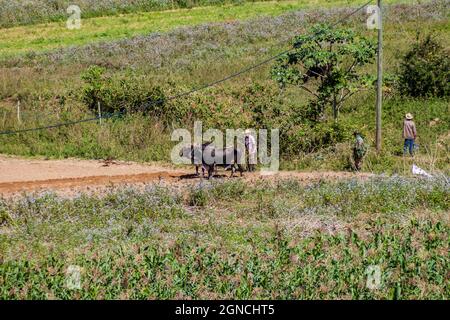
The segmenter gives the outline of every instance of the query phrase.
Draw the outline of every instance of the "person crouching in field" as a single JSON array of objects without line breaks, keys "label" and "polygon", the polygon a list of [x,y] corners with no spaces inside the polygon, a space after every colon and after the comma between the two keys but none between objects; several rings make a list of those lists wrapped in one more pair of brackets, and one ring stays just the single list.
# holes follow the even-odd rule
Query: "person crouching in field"
[{"label": "person crouching in field", "polygon": [[355,144],[353,148],[353,157],[356,171],[360,171],[362,166],[362,161],[367,151],[364,141],[360,133],[355,131],[354,134],[356,141],[355,139]]},{"label": "person crouching in field", "polygon": [[256,155],[257,151],[255,138],[252,135],[250,130],[246,130],[245,133],[245,145],[247,164],[247,168],[248,172],[252,172],[255,171],[256,159]]},{"label": "person crouching in field", "polygon": [[406,113],[403,128],[404,147],[403,151],[403,155],[406,155],[408,149],[411,156],[414,156],[414,150],[415,140],[417,136],[417,133],[415,124],[413,120],[413,115],[410,113]]}]

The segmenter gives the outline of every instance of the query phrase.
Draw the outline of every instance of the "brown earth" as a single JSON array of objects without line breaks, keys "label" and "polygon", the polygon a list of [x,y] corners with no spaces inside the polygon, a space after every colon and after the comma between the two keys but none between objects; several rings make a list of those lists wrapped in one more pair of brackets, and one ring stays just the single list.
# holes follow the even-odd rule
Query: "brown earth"
[{"label": "brown earth", "polygon": [[[107,160],[102,161],[70,159],[60,160],[25,159],[0,155],[0,195],[5,197],[24,192],[47,191],[53,191],[66,194],[79,191],[94,190],[98,191],[107,187],[122,185],[131,185],[161,182],[178,185],[200,181],[200,178],[193,176],[194,168],[175,168],[167,165],[145,164]],[[255,173],[249,174],[244,172],[244,179],[251,181],[260,179],[293,178],[307,182],[323,179],[331,180],[340,179],[347,179],[355,177],[364,178],[371,176],[371,174],[344,172],[280,172],[275,175],[265,176]],[[229,176],[229,172],[219,172],[219,178],[225,178]]]}]

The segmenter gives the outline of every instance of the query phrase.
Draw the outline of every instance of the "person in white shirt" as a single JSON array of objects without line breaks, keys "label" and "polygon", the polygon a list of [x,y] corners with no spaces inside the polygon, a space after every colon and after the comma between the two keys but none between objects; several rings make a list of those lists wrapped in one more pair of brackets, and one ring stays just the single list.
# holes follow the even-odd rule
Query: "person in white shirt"
[{"label": "person in white shirt", "polygon": [[257,153],[256,140],[252,134],[251,130],[246,130],[245,133],[245,145],[247,164],[247,169],[250,173],[251,172],[255,171],[255,166],[257,163],[257,156],[256,158]]}]

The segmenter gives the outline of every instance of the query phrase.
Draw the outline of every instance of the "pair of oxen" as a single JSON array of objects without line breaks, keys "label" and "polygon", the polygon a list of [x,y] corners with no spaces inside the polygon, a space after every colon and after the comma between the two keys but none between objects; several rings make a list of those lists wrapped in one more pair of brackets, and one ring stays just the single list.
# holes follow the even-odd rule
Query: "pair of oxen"
[{"label": "pair of oxen", "polygon": [[183,148],[180,152],[180,156],[190,159],[191,163],[196,167],[196,175],[199,176],[199,169],[202,168],[202,176],[203,178],[206,171],[208,179],[212,178],[217,167],[222,167],[226,169],[231,168],[231,177],[233,177],[235,172],[239,169],[241,177],[243,175],[242,158],[243,154],[240,150],[234,147],[226,148],[216,148],[212,143],[206,143],[199,146],[192,145]]}]

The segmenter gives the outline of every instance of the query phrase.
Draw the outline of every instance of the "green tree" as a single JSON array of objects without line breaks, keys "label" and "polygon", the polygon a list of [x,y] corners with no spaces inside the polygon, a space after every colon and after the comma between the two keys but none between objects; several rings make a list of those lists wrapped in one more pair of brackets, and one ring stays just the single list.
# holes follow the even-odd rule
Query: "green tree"
[{"label": "green tree", "polygon": [[271,71],[272,78],[282,86],[293,85],[303,89],[314,97],[308,105],[308,114],[309,118],[316,121],[322,117],[326,108],[330,107],[333,112],[334,119],[337,120],[339,113],[345,101],[358,91],[371,85],[374,78],[360,71],[361,67],[369,63],[374,59],[376,52],[376,46],[372,41],[357,35],[351,29],[334,29],[325,24],[314,25],[310,35],[301,35],[294,38],[291,51],[280,57],[276,62]]},{"label": "green tree", "polygon": [[450,61],[449,52],[446,52],[442,45],[429,34],[425,39],[421,40],[414,44],[410,50],[404,56],[400,66],[399,75],[399,87],[402,94],[408,95],[414,97],[427,97],[431,96],[440,97],[445,97],[450,95]]}]

